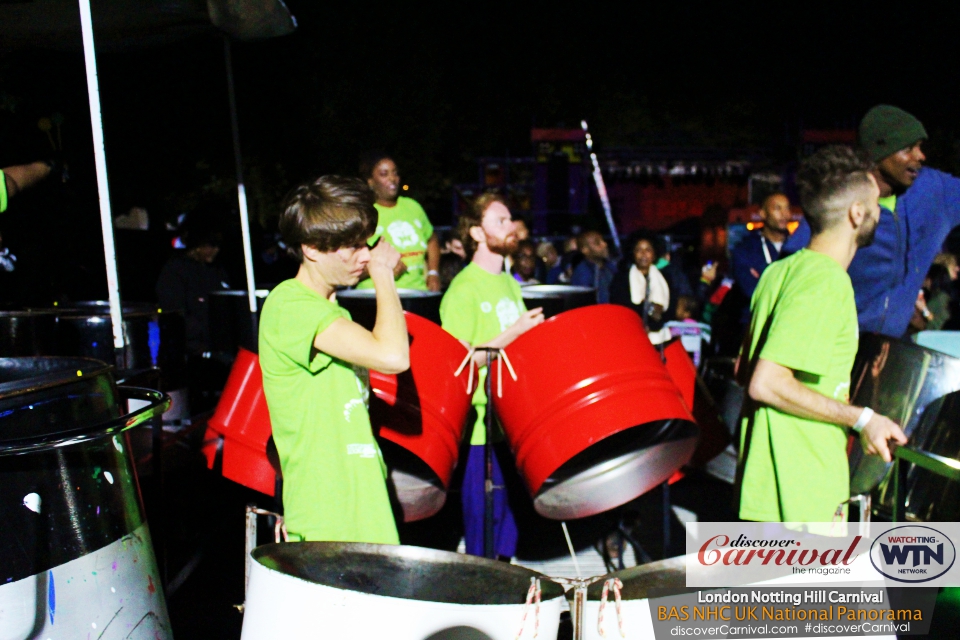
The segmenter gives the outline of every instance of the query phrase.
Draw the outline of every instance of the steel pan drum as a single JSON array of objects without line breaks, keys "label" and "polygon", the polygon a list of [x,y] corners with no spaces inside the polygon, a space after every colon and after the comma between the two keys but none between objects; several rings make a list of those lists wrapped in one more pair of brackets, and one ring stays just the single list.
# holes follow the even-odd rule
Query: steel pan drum
[{"label": "steel pan drum", "polygon": [[[376,301],[374,288],[337,291],[337,300],[340,306],[348,310],[354,322],[360,324],[369,330],[374,327],[376,316]],[[439,309],[443,293],[410,289],[398,289],[401,304],[403,309],[433,322],[437,325],[441,324]]]},{"label": "steel pan drum", "polygon": [[[0,358],[0,513],[4,514],[0,534],[0,637],[6,639],[62,637],[84,638],[97,628],[101,634],[113,623],[118,635],[167,639],[172,635],[129,446],[121,433],[160,415],[168,402],[160,392],[116,387],[111,366],[85,358],[32,357],[28,358]],[[123,401],[138,400],[147,406],[126,415],[120,407]]]},{"label": "steel pan drum", "polygon": [[0,357],[17,357],[47,355],[55,354],[57,342],[57,319],[55,313],[46,311],[2,311],[0,315]]},{"label": "steel pan drum", "polygon": [[381,448],[407,523],[436,514],[443,506],[453,471],[456,466],[466,415],[470,407],[471,396],[466,388],[470,373],[465,367],[458,377],[455,372],[467,354],[467,348],[436,324],[407,311],[405,315],[410,341],[410,370],[396,376],[370,371],[370,382],[374,395],[370,402],[370,419],[375,432],[379,429]]},{"label": "steel pan drum", "polygon": [[566,285],[532,285],[521,288],[523,300],[528,309],[542,307],[545,317],[549,318],[563,312],[597,303],[596,290],[590,287]]},{"label": "steel pan drum", "polygon": [[492,366],[494,404],[516,459],[517,466],[534,500],[535,509],[543,516],[556,519],[572,519],[596,514],[626,503],[666,480],[690,459],[697,442],[697,429],[690,411],[646,335],[638,315],[629,309],[614,305],[594,305],[557,315],[518,338],[505,351],[518,377],[515,382],[504,367]]},{"label": "steel pan drum", "polygon": [[[863,334],[851,377],[851,404],[868,407],[900,424],[913,447],[949,435],[940,433],[940,429],[952,429],[948,420],[938,419],[938,415],[954,408],[954,403],[938,402],[934,408],[931,404],[960,389],[960,359],[913,344],[874,334]],[[865,455],[858,443],[854,445],[850,454],[851,478],[851,494],[869,493],[883,481],[884,485],[890,485],[889,470],[891,466],[878,457]],[[918,481],[925,476],[929,479],[931,475],[915,468],[911,474]],[[918,516],[918,505],[914,503],[908,511]],[[945,455],[955,458],[956,451]]]},{"label": "steel pan drum", "polygon": [[[213,290],[208,297],[208,314],[210,326],[210,343],[212,352],[227,354],[232,357],[240,347],[256,352],[259,337],[254,335],[249,306],[247,290]],[[255,294],[259,313],[270,290],[265,289],[256,289]]]},{"label": "steel pan drum", "polygon": [[267,444],[272,432],[267,406],[263,390],[262,376],[258,356],[244,348],[240,348],[213,416],[209,420],[202,450],[211,469],[219,467],[224,477],[272,497],[275,493],[277,471],[271,463],[267,453]]},{"label": "steel pan drum", "polygon": [[[517,566],[465,555],[413,547],[329,542],[305,542],[265,545],[254,550],[243,620],[242,640],[349,638],[377,640],[390,640],[539,638],[549,640],[556,639],[564,589],[544,576]],[[525,606],[532,578],[540,578],[541,602],[538,615],[534,605]]]}]

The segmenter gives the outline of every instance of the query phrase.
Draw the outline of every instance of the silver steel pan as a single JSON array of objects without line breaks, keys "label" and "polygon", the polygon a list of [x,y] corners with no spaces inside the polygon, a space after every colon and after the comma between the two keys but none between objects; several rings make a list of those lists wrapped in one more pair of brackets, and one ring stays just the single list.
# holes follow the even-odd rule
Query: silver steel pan
[{"label": "silver steel pan", "polygon": [[[913,446],[954,458],[960,450],[960,434],[955,433],[960,402],[949,395],[960,390],[960,359],[910,343],[874,334],[862,334],[851,378],[851,404],[870,407],[900,424]],[[851,494],[869,493],[879,487],[879,501],[890,506],[892,484],[889,472],[891,466],[878,457],[865,455],[858,444],[850,450]],[[935,476],[919,469],[912,469],[909,489],[914,497],[907,511],[914,517],[924,519],[937,512],[931,496],[919,502],[920,495],[929,495],[929,483],[936,482]]]},{"label": "silver steel pan", "polygon": [[[373,328],[376,317],[376,302],[374,289],[355,289],[338,291],[336,295],[339,305],[350,312],[352,319],[369,330]],[[443,293],[401,288],[398,292],[403,309],[427,319],[437,324],[441,324],[439,309]]]},{"label": "silver steel pan", "polygon": [[542,307],[545,318],[552,317],[566,311],[597,303],[596,290],[590,287],[567,285],[533,285],[522,287],[521,291],[527,309]]}]

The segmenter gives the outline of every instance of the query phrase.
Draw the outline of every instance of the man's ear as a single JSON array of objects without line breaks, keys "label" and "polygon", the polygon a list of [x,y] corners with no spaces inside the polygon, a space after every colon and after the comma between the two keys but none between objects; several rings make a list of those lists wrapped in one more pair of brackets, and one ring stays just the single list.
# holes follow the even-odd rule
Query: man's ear
[{"label": "man's ear", "polygon": [[472,226],[469,230],[470,237],[478,244],[484,243],[486,241],[486,237],[483,229],[479,226]]},{"label": "man's ear", "polygon": [[307,260],[314,262],[318,259],[319,255],[321,252],[316,248],[312,246],[304,244],[301,244],[301,250],[304,257]]},{"label": "man's ear", "polygon": [[867,214],[867,209],[863,202],[859,200],[854,200],[850,206],[848,213],[849,218],[853,228],[856,229],[862,225]]}]

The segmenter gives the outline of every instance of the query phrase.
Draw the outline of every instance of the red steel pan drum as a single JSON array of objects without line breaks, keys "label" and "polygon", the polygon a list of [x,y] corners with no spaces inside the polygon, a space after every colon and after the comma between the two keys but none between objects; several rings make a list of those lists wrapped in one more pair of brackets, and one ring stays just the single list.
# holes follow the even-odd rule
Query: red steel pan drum
[{"label": "red steel pan drum", "polygon": [[241,347],[239,351],[214,414],[210,419],[204,441],[203,451],[210,468],[221,467],[223,476],[242,485],[271,496],[275,494],[276,472],[267,455],[267,444],[272,432],[262,381],[262,374],[257,355]]},{"label": "red steel pan drum", "polygon": [[374,394],[370,402],[370,419],[375,431],[379,428],[379,441],[406,521],[410,522],[431,516],[442,508],[453,471],[456,465],[466,416],[472,397],[467,388],[470,372],[465,366],[458,376],[457,371],[467,354],[467,348],[433,322],[409,312],[404,312],[410,339],[410,370],[396,376],[370,371],[371,388]]},{"label": "red steel pan drum", "polygon": [[580,308],[557,315],[518,338],[504,350],[516,375],[515,381],[505,366],[491,366],[494,406],[500,418],[520,472],[541,515],[555,519],[571,519],[589,516],[620,506],[665,481],[691,458],[699,434],[691,412],[647,337],[638,315],[628,308],[606,304]]}]

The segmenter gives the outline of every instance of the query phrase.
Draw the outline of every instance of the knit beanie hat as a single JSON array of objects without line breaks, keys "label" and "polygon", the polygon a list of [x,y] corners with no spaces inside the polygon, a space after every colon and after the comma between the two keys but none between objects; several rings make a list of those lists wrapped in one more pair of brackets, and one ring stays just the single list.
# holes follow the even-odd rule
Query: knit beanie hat
[{"label": "knit beanie hat", "polygon": [[877,105],[870,109],[863,118],[859,127],[859,137],[860,143],[872,162],[876,162],[921,140],[927,139],[928,135],[922,124],[917,118],[903,110],[890,105]]}]

